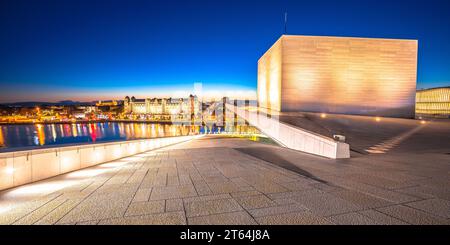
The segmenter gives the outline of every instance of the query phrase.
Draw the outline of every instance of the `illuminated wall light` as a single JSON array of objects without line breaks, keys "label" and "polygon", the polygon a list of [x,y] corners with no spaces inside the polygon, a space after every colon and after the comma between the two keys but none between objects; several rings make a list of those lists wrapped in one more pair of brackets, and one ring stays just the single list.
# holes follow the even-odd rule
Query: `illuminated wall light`
[{"label": "illuminated wall light", "polygon": [[98,162],[102,160],[104,156],[104,153],[97,151],[94,153],[94,161]]},{"label": "illuminated wall light", "polygon": [[322,118],[326,118],[327,116],[327,114],[323,113],[322,113],[320,117]]},{"label": "illuminated wall light", "polygon": [[122,154],[122,149],[119,147],[115,149],[113,154],[115,158],[116,157],[117,158],[121,156]]},{"label": "illuminated wall light", "polygon": [[63,166],[65,166],[71,163],[70,162],[71,159],[67,157],[63,157],[65,158],[62,158],[61,162]]},{"label": "illuminated wall light", "polygon": [[128,152],[132,154],[136,152],[136,148],[135,144],[132,144],[129,148]]},{"label": "illuminated wall light", "polygon": [[13,174],[15,171],[16,170],[12,167],[7,167],[5,170],[5,172],[9,175]]},{"label": "illuminated wall light", "polygon": [[377,122],[380,122],[381,120],[381,118],[379,117],[375,117],[375,121]]}]

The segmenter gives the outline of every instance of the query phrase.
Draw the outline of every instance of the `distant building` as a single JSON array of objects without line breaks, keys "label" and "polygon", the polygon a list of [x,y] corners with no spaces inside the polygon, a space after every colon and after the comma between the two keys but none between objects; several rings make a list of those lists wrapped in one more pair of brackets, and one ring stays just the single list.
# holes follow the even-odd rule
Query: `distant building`
[{"label": "distant building", "polygon": [[96,113],[98,110],[97,106],[77,106],[76,109],[81,110],[85,113]]},{"label": "distant building", "polygon": [[417,91],[416,96],[416,116],[446,118],[450,118],[450,87],[443,87],[439,88],[435,88]]},{"label": "distant building", "polygon": [[111,100],[109,101],[98,101],[95,106],[97,111],[96,113],[97,119],[104,119],[99,117],[100,114],[105,114],[105,113],[109,115],[108,118],[114,118],[123,111],[123,102],[121,101]]},{"label": "distant building", "polygon": [[137,99],[133,96],[134,97],[125,97],[124,104],[124,113],[130,114],[130,113],[134,114],[159,115],[198,115],[200,112],[200,105],[197,96],[191,95],[190,94],[189,98],[179,98],[175,99],[171,98],[157,98]]},{"label": "distant building", "polygon": [[75,112],[72,114],[74,118],[81,120],[82,119],[86,119],[86,113],[82,112]]},{"label": "distant building", "polygon": [[298,36],[284,35],[258,60],[258,85],[257,92],[259,106],[281,112],[298,111],[334,113],[414,118],[415,110],[415,97],[416,85],[418,40],[410,40],[338,37]]},{"label": "distant building", "polygon": [[115,100],[111,100],[109,101],[98,101],[96,104],[97,107],[110,106],[110,107],[113,106],[117,106],[121,104],[117,101]]}]

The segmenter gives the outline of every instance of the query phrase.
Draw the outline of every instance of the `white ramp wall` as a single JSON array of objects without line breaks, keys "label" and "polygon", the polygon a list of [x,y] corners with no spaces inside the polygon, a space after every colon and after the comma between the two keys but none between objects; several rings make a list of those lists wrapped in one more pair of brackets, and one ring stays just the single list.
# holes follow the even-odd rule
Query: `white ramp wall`
[{"label": "white ramp wall", "polygon": [[201,136],[181,136],[179,137],[170,137],[139,140],[125,141],[110,143],[63,147],[11,152],[5,153],[0,153],[0,190],[2,190],[21,185],[37,181],[62,174],[73,171],[140,153],[170,145],[187,141]]},{"label": "white ramp wall", "polygon": [[276,119],[268,117],[267,115],[258,113],[257,111],[251,111],[243,107],[239,107],[227,104],[227,110],[234,112],[240,117],[248,121],[252,125],[256,127],[268,136],[275,140],[282,145],[288,148],[316,155],[334,159],[343,158],[350,158],[350,148],[348,144],[336,141],[334,139],[317,134],[283,123]]}]

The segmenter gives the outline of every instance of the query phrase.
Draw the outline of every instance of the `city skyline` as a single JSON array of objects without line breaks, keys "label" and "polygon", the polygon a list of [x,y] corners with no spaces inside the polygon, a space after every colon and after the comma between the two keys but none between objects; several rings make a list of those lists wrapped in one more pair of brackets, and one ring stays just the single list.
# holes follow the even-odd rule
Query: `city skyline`
[{"label": "city skyline", "polygon": [[284,31],[284,13],[288,12],[287,34],[412,39],[419,40],[418,74],[417,89],[450,86],[450,47],[444,45],[450,41],[450,31],[442,25],[450,21],[450,17],[446,14],[450,6],[449,1],[435,0],[431,2],[417,0],[409,2],[406,9],[402,3],[386,1],[364,1],[363,5],[358,1],[324,1],[317,3],[290,1],[262,1],[256,5],[252,2],[229,1],[225,2],[193,1],[187,3],[179,1],[134,1],[130,4],[120,1],[38,1],[2,1],[0,11],[0,25],[2,29],[0,53],[0,103],[27,101],[55,102],[63,100],[86,101],[121,99],[128,94],[138,97],[166,97],[190,94],[194,83],[202,82],[205,96],[216,97],[226,96],[238,92],[253,100],[256,96],[257,60]]}]

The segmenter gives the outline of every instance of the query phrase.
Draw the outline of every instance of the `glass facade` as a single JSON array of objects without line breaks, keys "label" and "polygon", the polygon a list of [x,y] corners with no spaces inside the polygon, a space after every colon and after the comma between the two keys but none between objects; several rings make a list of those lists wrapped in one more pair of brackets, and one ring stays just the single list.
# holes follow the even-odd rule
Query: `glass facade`
[{"label": "glass facade", "polygon": [[416,96],[416,116],[430,116],[435,117],[450,118],[450,87],[445,87],[443,88],[437,88],[417,91]]}]

